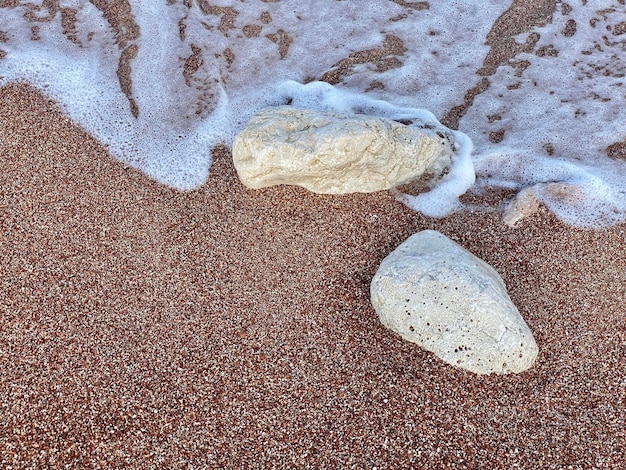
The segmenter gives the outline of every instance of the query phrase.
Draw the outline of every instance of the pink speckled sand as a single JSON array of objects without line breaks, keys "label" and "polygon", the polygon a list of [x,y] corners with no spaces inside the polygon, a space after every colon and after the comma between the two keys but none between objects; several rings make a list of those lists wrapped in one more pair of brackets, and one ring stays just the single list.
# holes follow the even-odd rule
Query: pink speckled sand
[{"label": "pink speckled sand", "polygon": [[[0,89],[0,468],[8,468],[504,468],[625,468],[626,456],[626,225],[593,232],[566,227],[542,209],[512,229],[502,223],[497,212],[461,213],[439,221],[409,211],[387,193],[322,197],[292,186],[249,191],[237,179],[228,149],[217,149],[208,183],[197,191],[182,193],[160,185],[109,157],[104,148],[69,121],[44,97],[22,84]],[[439,230],[493,266],[505,280],[511,297],[533,332],[541,351],[536,366],[521,375],[478,376],[453,368],[382,327],[369,302],[369,283],[381,260],[411,234],[426,228]]]}]

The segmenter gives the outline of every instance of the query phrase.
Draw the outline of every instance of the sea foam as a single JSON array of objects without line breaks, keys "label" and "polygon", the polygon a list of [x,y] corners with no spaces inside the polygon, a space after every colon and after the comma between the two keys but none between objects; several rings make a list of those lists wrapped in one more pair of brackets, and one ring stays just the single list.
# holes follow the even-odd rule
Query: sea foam
[{"label": "sea foam", "polygon": [[[58,101],[64,112],[107,146],[112,154],[162,183],[187,191],[205,183],[211,164],[211,148],[220,143],[228,145],[254,112],[266,106],[290,103],[313,108],[368,113],[399,119],[423,119],[435,126],[486,77],[477,75],[489,50],[484,39],[507,6],[498,1],[436,2],[393,2],[385,0],[362,2],[254,2],[241,0],[132,2],[130,19],[103,12],[87,0],[61,0],[57,9],[50,3],[27,1],[0,10],[0,84],[25,79]],[[608,147],[625,140],[624,121],[626,114],[624,7],[620,1],[588,0],[585,4],[560,4],[548,22],[514,38],[521,44],[533,40],[535,45],[488,75],[489,86],[478,94],[452,134],[457,149],[452,170],[431,192],[415,196],[398,194],[399,199],[414,209],[435,217],[463,208],[457,197],[467,190],[501,187],[519,190],[534,188],[532,193],[567,224],[589,227],[610,225],[626,221],[626,160],[607,156]],[[124,86],[120,77],[126,69],[130,79]],[[554,191],[561,182],[568,191]]]}]

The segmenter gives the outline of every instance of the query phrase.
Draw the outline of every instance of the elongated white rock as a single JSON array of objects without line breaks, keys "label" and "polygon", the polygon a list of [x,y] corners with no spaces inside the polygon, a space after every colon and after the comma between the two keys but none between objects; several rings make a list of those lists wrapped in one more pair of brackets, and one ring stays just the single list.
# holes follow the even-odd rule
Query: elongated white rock
[{"label": "elongated white rock", "polygon": [[355,114],[342,114],[305,109],[288,106],[269,107],[256,113],[233,141],[233,160],[240,179],[247,187],[256,189],[281,184],[298,185],[317,193],[334,194],[356,192],[370,192],[392,188],[416,179],[425,174],[438,176],[450,165],[452,151],[450,139],[441,130],[412,125],[408,126],[389,119]]},{"label": "elongated white rock", "polygon": [[501,278],[493,268],[439,232],[427,230],[413,235],[383,260],[371,284],[371,301],[382,323],[405,339],[416,343],[448,363],[480,374],[521,372],[532,366],[539,352],[532,333],[511,301]]}]

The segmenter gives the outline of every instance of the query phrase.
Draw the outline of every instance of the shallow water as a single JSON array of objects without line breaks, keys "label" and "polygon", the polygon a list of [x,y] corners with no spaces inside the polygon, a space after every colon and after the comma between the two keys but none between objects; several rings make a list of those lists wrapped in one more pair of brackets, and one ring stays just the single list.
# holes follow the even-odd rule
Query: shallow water
[{"label": "shallow water", "polygon": [[[219,142],[229,144],[251,114],[262,107],[291,102],[304,106],[349,111],[360,110],[390,116],[424,116],[417,108],[428,109],[436,118],[462,132],[455,134],[460,148],[457,171],[432,194],[400,197],[405,203],[427,214],[440,216],[461,207],[456,198],[473,182],[472,164],[477,178],[473,190],[492,187],[527,188],[564,222],[590,228],[626,221],[626,63],[626,7],[623,0],[556,3],[556,9],[518,33],[513,22],[505,22],[513,10],[497,1],[431,2],[376,0],[365,2],[330,1],[300,2],[281,0],[243,1],[239,0],[134,2],[71,1],[0,1],[0,83],[25,79],[57,100],[67,114],[110,148],[111,153],[162,183],[185,190],[204,184],[211,164],[210,149]],[[518,52],[499,66],[485,59],[499,52],[491,36],[510,37],[509,48]],[[471,147],[463,135],[470,137],[474,148],[471,164],[463,156]]]}]

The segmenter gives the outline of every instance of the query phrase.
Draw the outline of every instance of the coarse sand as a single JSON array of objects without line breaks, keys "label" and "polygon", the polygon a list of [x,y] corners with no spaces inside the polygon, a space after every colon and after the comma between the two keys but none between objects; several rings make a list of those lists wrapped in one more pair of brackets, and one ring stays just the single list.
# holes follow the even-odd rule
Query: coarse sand
[{"label": "coarse sand", "polygon": [[[181,193],[158,184],[109,157],[104,148],[65,118],[50,102],[26,85],[13,85],[0,90],[1,167],[0,178],[0,464],[5,468],[368,468],[622,468],[626,462],[626,255],[626,225],[595,231],[566,227],[544,210],[523,220],[517,229],[504,226],[497,211],[458,214],[444,219],[428,219],[407,209],[386,192],[323,197],[292,186],[249,191],[238,182],[228,150],[218,148],[208,183],[196,191]],[[449,366],[382,327],[369,302],[369,283],[381,260],[412,233],[426,228],[439,230],[492,265],[503,276],[513,300],[533,332],[541,350],[537,364],[526,373],[504,376],[478,376]]]},{"label": "coarse sand", "polygon": [[[498,206],[509,195],[493,193],[475,201],[493,209],[459,213],[444,219],[431,219],[410,211],[386,192],[337,196],[316,195],[300,188],[283,186],[251,191],[238,181],[228,149],[217,148],[208,182],[196,191],[182,193],[158,184],[110,157],[101,145],[65,117],[51,101],[26,85],[12,84],[0,89],[0,468],[339,468],[525,468],[626,468],[626,224],[602,230],[581,230],[563,225],[543,208],[511,228],[502,223]],[[512,299],[533,332],[541,352],[535,366],[523,374],[480,376],[452,367],[382,327],[369,301],[369,283],[382,259],[409,236],[422,229],[437,229],[492,265],[504,279]],[[519,0],[496,23],[488,39],[491,49],[481,73],[486,77],[514,55],[509,38],[546,18],[555,2]],[[469,90],[464,104],[448,113],[443,122],[453,127],[482,89]]]}]

